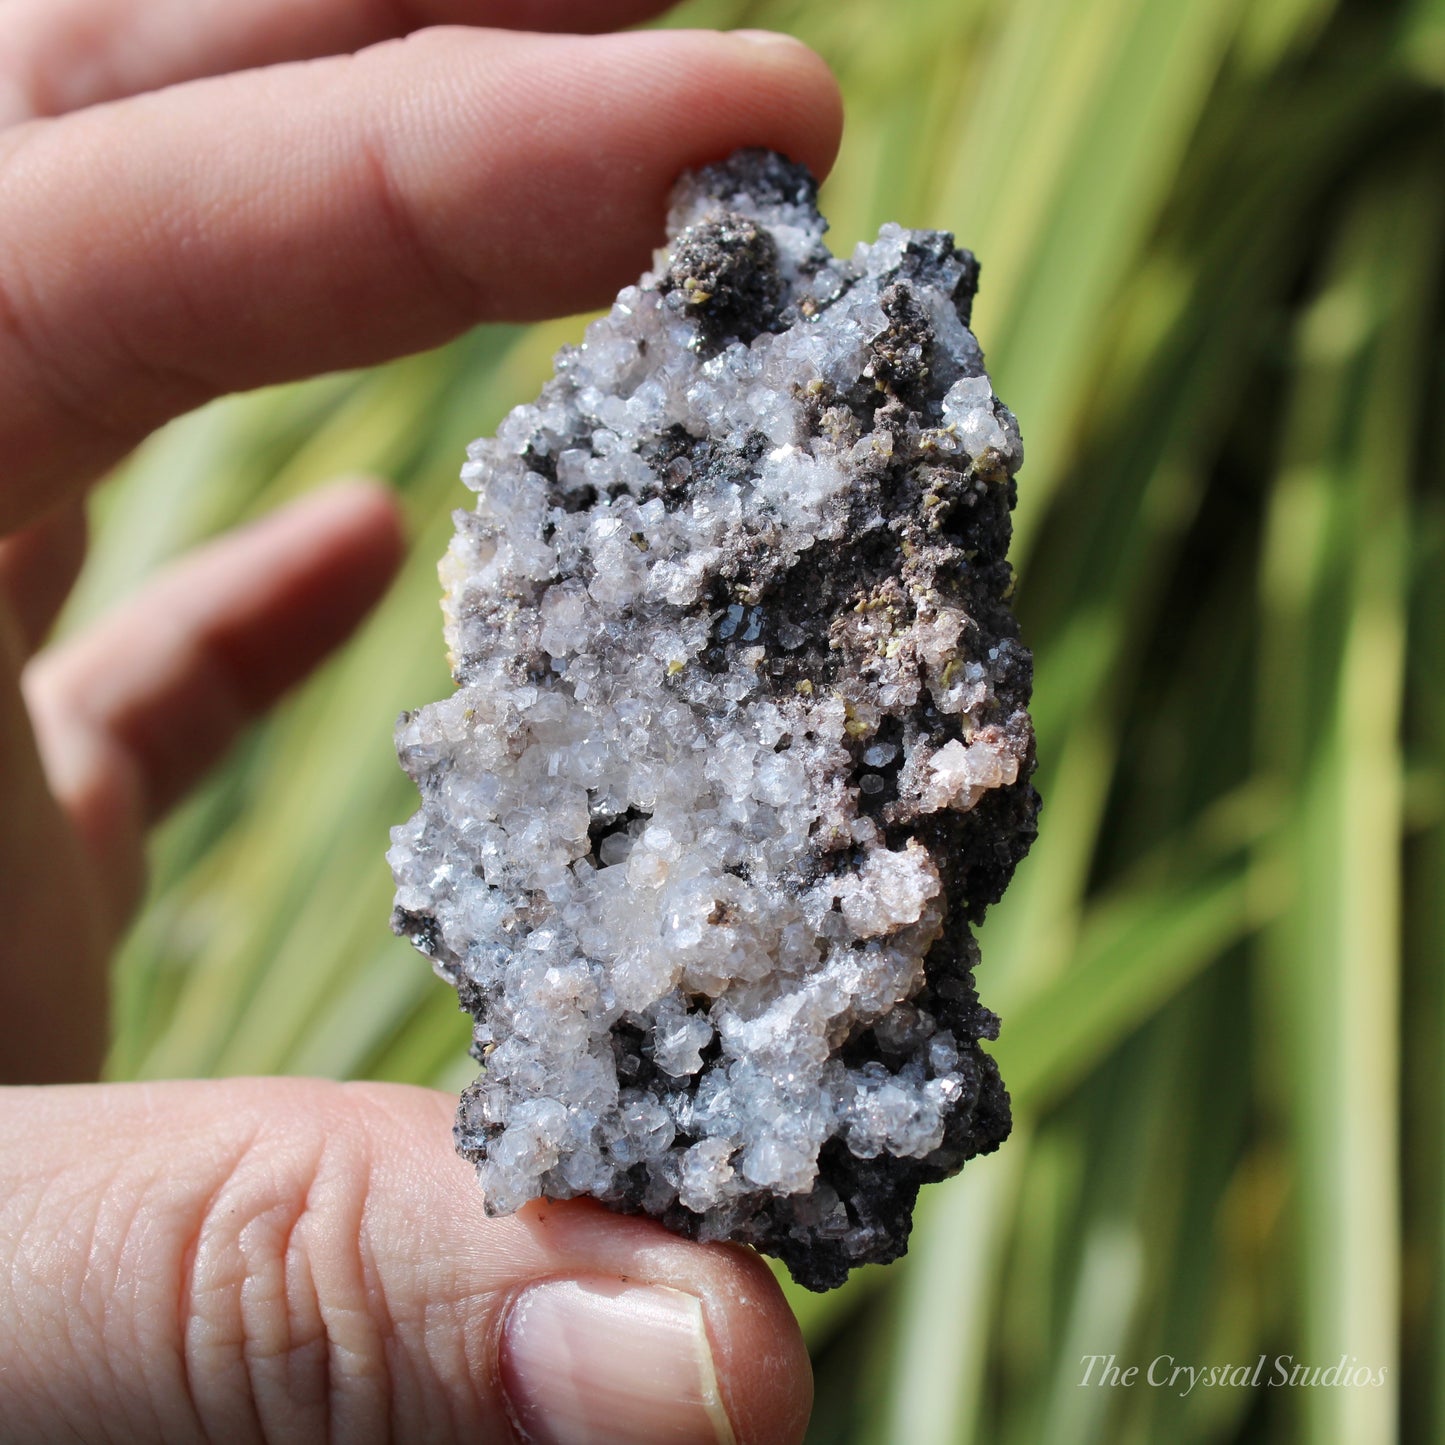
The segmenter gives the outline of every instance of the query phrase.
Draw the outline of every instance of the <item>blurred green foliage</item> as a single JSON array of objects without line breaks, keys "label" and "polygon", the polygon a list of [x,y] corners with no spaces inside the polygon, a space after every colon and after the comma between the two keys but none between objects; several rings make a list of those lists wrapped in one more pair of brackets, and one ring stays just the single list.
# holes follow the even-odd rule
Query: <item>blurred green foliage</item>
[{"label": "blurred green foliage", "polygon": [[[1445,1436],[1445,1158],[1441,1151],[1445,933],[1445,333],[1442,329],[1445,2],[1356,0],[699,0],[668,23],[772,26],[810,40],[838,70],[850,105],[846,149],[824,196],[840,251],[891,219],[953,230],[984,262],[975,326],[1029,446],[1017,521],[1018,609],[1038,660],[1036,709],[1045,811],[1039,844],[984,930],[983,998],[1005,1018],[997,1052],[1016,1104],[1016,1134],[1001,1152],[923,1195],[911,1255],[826,1297],[791,1292],[816,1355],[816,1442],[1384,1441]],[[428,357],[216,405],[160,434],[98,497],[93,562],[67,621],[73,625],[189,543],[341,471],[378,471],[397,479],[415,531],[405,575],[354,645],[247,741],[229,768],[158,837],[150,899],[119,964],[116,1077],[288,1070],[459,1085],[472,1072],[453,995],[387,927],[386,830],[414,806],[389,744],[395,713],[446,691],[434,567],[464,492],[454,479],[465,444],[535,392],[577,321],[525,330],[488,329]],[[1386,1374],[1367,1388],[1081,1388],[1084,1356],[1145,1365],[1163,1354],[1193,1365],[1354,1360]]]}]

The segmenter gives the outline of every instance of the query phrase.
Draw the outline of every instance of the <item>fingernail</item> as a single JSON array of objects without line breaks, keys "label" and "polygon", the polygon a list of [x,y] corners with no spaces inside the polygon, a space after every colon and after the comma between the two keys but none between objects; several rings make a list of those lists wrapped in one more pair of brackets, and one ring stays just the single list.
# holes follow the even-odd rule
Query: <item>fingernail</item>
[{"label": "fingernail", "polygon": [[500,1373],[516,1427],[534,1445],[733,1445],[736,1440],[721,1400],[700,1299],[680,1290],[600,1279],[548,1281],[528,1288],[512,1303],[502,1330]]},{"label": "fingernail", "polygon": [[753,44],[775,50],[790,48],[795,50],[807,48],[802,41],[788,34],[766,30],[745,28],[728,31],[729,35]]}]

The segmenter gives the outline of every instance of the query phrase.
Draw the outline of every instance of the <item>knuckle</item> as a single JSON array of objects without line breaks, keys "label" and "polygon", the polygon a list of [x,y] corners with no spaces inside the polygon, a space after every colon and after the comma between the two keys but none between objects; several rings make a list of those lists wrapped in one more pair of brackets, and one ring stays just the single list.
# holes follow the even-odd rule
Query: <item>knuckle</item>
[{"label": "knuckle", "polygon": [[406,274],[424,287],[442,315],[471,315],[483,305],[483,289],[453,261],[425,223],[421,208],[409,191],[404,178],[405,168],[395,161],[383,129],[375,128],[358,134],[358,155],[373,213],[391,251]]},{"label": "knuckle", "polygon": [[389,1414],[388,1357],[389,1323],[363,1247],[361,1227],[371,1175],[368,1138],[350,1110],[302,1119],[287,1111],[284,1130],[261,1130],[198,1210],[183,1258],[181,1301],[186,1387],[204,1429],[216,1438],[237,1438],[237,1422],[248,1422],[240,1437],[272,1442],[383,1439]]}]

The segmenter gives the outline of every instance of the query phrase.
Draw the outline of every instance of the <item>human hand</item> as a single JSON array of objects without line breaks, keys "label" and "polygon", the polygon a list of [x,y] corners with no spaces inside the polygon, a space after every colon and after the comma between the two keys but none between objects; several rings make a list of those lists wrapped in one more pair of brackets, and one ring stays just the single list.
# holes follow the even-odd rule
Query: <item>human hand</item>
[{"label": "human hand", "polygon": [[[838,97],[821,63],[799,46],[688,32],[581,37],[445,27],[375,44],[436,21],[599,30],[662,8],[644,0],[5,0],[0,50],[0,661],[0,1078],[18,1085],[94,1076],[104,1039],[105,962],[138,898],[144,829],[198,779],[243,725],[337,645],[384,588],[400,551],[395,507],[378,487],[353,484],[321,492],[178,563],[86,633],[37,652],[83,557],[82,491],[157,424],[216,395],[425,348],[482,319],[521,319],[598,304],[643,266],[676,172],[744,145],[774,146],[825,172],[838,139]],[[471,1173],[449,1150],[451,1100],[421,1090],[257,1080],[217,1083],[5,1089],[0,1101],[0,1428],[5,1440],[511,1440],[796,1440],[811,1396],[805,1352],[772,1277],[747,1251],[690,1243],[587,1204],[537,1205],[508,1220],[486,1220]]]}]

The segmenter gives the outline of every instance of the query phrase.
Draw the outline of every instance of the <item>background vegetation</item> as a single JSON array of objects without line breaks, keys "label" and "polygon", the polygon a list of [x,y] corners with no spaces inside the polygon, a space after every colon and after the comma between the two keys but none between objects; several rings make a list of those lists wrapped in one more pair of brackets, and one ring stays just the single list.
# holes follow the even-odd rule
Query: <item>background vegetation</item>
[{"label": "background vegetation", "polygon": [[[1384,1441],[1445,1435],[1445,1160],[1441,1157],[1445,926],[1445,389],[1441,280],[1445,215],[1445,4],[1440,0],[717,0],[685,5],[672,22],[787,28],[814,43],[840,72],[851,110],[845,153],[825,197],[841,250],[889,219],[953,229],[984,261],[976,327],[1029,446],[1017,523],[1018,606],[1038,659],[1037,718],[1045,812],[1040,842],[986,928],[982,992],[1005,1020],[998,1053],[1016,1104],[1016,1135],[1001,1153],[923,1196],[911,1256],[825,1297],[793,1295],[817,1357],[817,1442]],[[577,321],[526,330],[487,329],[435,355],[218,405],[164,432],[99,496],[94,560],[70,621],[97,609],[169,553],[341,470],[376,469],[398,479],[414,523],[415,551],[400,584],[354,646],[244,746],[230,767],[157,841],[151,898],[120,963],[117,1077],[289,1070],[458,1085],[469,1075],[464,1022],[422,961],[387,933],[386,829],[414,806],[389,744],[395,713],[446,691],[435,580],[464,444],[536,390]],[[1236,1363],[1281,1353],[1323,1367],[1344,1356],[1387,1373],[1378,1389],[1080,1389],[1081,1357],[1112,1352],[1123,1362]]]}]

